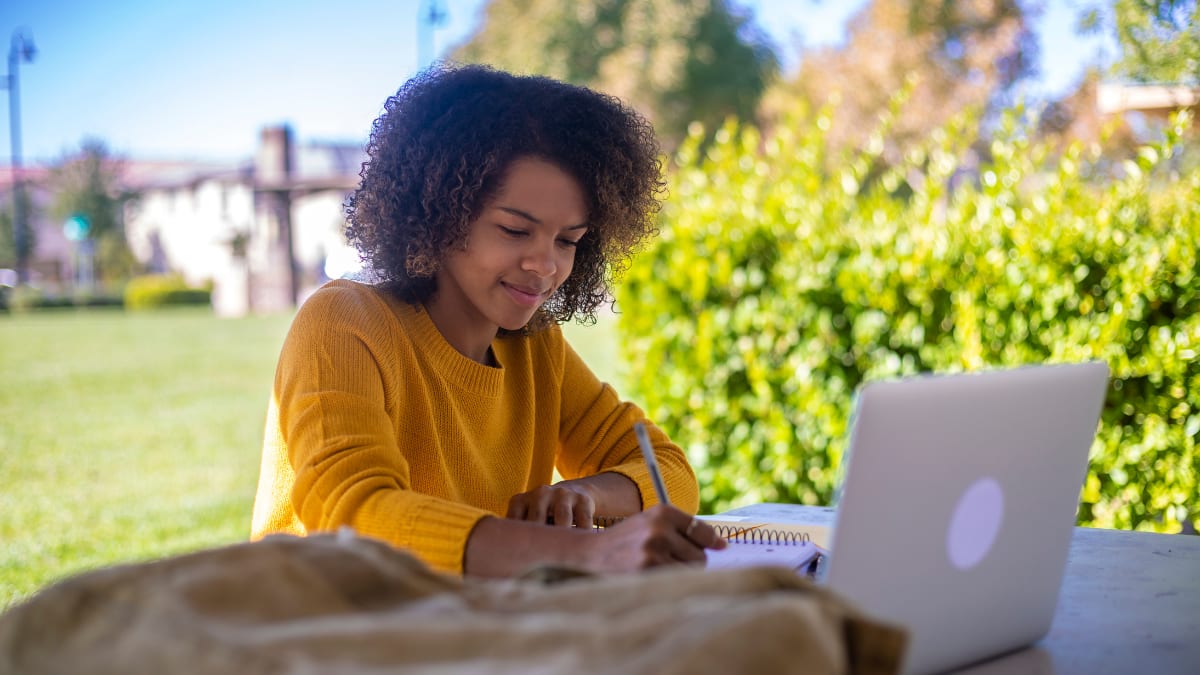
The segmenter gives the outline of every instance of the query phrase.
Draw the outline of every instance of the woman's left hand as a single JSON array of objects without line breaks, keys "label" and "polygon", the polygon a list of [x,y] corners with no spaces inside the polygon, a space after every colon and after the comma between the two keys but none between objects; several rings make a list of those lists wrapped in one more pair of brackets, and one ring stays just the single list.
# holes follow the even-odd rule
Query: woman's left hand
[{"label": "woman's left hand", "polygon": [[569,527],[591,527],[596,510],[596,500],[589,485],[581,481],[566,480],[552,485],[542,486],[530,491],[513,496],[510,500],[506,517],[512,519]]}]

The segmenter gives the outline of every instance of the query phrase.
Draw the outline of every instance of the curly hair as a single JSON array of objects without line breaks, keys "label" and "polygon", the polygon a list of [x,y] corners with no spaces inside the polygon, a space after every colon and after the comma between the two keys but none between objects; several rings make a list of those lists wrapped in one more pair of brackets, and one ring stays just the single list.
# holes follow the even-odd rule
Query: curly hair
[{"label": "curly hair", "polygon": [[470,224],[495,195],[508,168],[517,159],[531,157],[550,162],[577,180],[585,193],[589,229],[578,245],[571,274],[533,318],[528,329],[578,318],[594,321],[595,310],[610,297],[610,284],[626,268],[638,243],[655,232],[655,218],[665,189],[658,145],[649,122],[613,97],[543,77],[514,75],[484,66],[459,66],[440,64],[415,76],[386,101],[382,115],[373,123],[359,187],[346,202],[347,236],[375,277],[408,303],[423,303],[436,292],[435,274],[448,250],[464,247]]}]

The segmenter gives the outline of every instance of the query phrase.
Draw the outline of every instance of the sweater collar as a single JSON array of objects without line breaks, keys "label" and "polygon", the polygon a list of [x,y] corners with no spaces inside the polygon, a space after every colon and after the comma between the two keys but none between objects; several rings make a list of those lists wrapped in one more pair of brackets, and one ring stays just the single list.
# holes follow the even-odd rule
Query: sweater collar
[{"label": "sweater collar", "polygon": [[[492,397],[500,396],[503,388],[504,372],[503,363],[498,367],[492,367],[481,364],[461,354],[445,339],[422,306],[394,300],[392,304],[401,323],[408,330],[415,348],[431,363],[436,371],[448,380],[469,391]],[[493,353],[500,359],[499,352],[493,348]]]}]

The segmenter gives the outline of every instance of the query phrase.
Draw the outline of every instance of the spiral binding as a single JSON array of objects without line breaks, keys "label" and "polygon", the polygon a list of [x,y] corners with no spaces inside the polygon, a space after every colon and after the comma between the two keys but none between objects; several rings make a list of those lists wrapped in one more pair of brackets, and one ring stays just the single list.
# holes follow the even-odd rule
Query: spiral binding
[{"label": "spiral binding", "polygon": [[[723,538],[731,542],[761,544],[788,545],[800,545],[811,542],[810,533],[772,529],[763,525],[742,526],[730,524],[712,523],[707,523]],[[594,530],[599,531],[620,523],[625,517],[613,516],[595,516],[593,524]]]},{"label": "spiral binding", "polygon": [[811,542],[810,533],[804,532],[786,531],[766,528],[762,526],[743,526],[709,523],[717,532],[721,536],[731,542],[784,545],[798,545]]}]

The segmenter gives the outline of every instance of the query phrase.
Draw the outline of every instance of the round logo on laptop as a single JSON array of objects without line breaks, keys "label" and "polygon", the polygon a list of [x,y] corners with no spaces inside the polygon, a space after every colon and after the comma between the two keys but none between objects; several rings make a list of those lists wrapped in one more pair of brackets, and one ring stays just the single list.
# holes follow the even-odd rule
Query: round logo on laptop
[{"label": "round logo on laptop", "polygon": [[962,570],[970,569],[982,561],[993,545],[1001,527],[1004,511],[1004,494],[999,484],[994,478],[984,477],[971,484],[959,499],[952,515],[946,537],[947,556],[954,566]]}]

